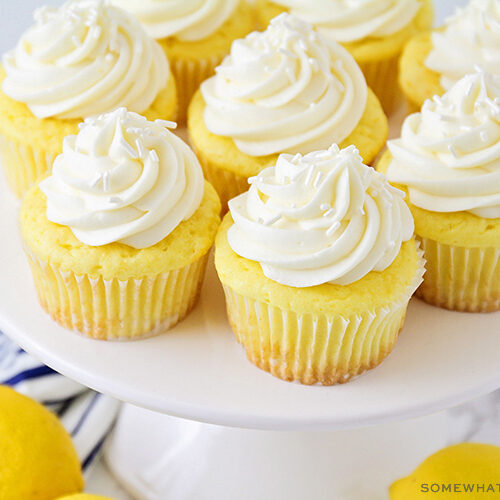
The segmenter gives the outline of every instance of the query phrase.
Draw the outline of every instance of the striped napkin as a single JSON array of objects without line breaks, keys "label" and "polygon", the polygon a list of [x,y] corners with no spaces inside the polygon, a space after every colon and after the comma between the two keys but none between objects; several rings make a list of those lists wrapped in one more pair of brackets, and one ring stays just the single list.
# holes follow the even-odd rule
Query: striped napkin
[{"label": "striped napkin", "polygon": [[112,428],[120,407],[120,402],[91,390],[61,375],[38,361],[9,340],[4,334],[0,331],[0,384],[11,386],[17,391],[39,402],[58,415],[62,423],[72,437],[76,450],[81,461],[83,471],[86,476],[98,458],[106,438]]}]

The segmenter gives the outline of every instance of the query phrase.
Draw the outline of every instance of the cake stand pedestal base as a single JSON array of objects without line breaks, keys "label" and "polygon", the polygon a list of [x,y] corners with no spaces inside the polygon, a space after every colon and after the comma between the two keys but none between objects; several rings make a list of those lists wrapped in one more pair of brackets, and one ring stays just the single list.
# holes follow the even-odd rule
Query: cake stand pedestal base
[{"label": "cake stand pedestal base", "polygon": [[107,464],[121,484],[135,497],[142,500],[255,500],[259,499],[288,500],[358,500],[362,499],[387,500],[388,486],[396,479],[407,474],[425,457],[448,444],[449,438],[450,416],[444,412],[418,419],[363,428],[335,431],[277,431],[251,430],[217,426],[167,416],[126,404],[106,449]]}]

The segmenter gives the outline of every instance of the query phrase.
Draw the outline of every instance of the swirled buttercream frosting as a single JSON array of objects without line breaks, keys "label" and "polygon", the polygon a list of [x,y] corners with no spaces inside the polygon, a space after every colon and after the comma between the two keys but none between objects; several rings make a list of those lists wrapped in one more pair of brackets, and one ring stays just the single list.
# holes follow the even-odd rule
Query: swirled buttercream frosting
[{"label": "swirled buttercream frosting", "polygon": [[240,0],[111,0],[114,4],[131,12],[137,17],[150,35],[157,39],[167,38],[171,36],[183,41],[192,41],[201,40],[208,37],[214,33],[227,21],[237,8]]},{"label": "swirled buttercream frosting", "polygon": [[500,218],[500,77],[481,73],[466,76],[460,80],[443,96],[426,101],[421,112],[409,116],[403,124],[401,138],[388,143],[393,159],[387,173],[389,180],[408,186],[410,202],[416,206],[433,212],[450,212],[467,211],[484,218]]},{"label": "swirled buttercream frosting", "polygon": [[136,112],[144,112],[153,102],[161,89],[166,87],[169,75],[169,64],[160,46],[148,35],[133,16],[100,0],[72,0],[57,8],[42,7],[35,12],[35,24],[23,34],[15,49],[4,55],[3,59],[6,75],[2,88],[5,94],[15,100],[26,103],[31,112],[38,118],[56,117],[62,119],[83,118],[108,112],[122,106]]},{"label": "swirled buttercream frosting", "polygon": [[165,127],[173,124],[159,120],[151,122],[139,115],[122,108],[96,118],[86,119],[77,135],[66,137],[63,143],[63,152],[55,159],[51,176],[41,182],[40,187],[47,197],[47,217],[50,221],[69,227],[78,240],[87,245],[99,246],[117,242],[137,248],[144,248],[154,245],[173,231],[181,221],[188,219],[200,205],[204,190],[204,181],[200,165],[195,155],[185,143]]},{"label": "swirled buttercream frosting", "polygon": [[430,69],[441,74],[441,85],[445,90],[449,90],[453,84],[467,74],[474,72],[478,65],[482,70],[495,74],[500,74],[500,0],[473,0],[464,8],[457,8],[454,14],[446,20],[444,29],[433,33],[432,38],[433,47],[424,64]]},{"label": "swirled buttercream frosting", "polygon": [[390,185],[383,175],[364,165],[354,145],[342,150],[333,144],[329,149],[302,155],[280,155],[275,167],[267,168],[250,180],[250,190],[228,202],[234,222],[227,234],[229,244],[235,253],[243,257],[260,263],[265,276],[281,284],[296,287],[307,287],[328,283],[346,285],[355,282],[372,271],[384,271],[398,255],[402,242],[412,238],[414,228],[413,219],[404,200],[404,193]]},{"label": "swirled buttercream frosting", "polygon": [[255,32],[243,39],[233,42],[230,54],[217,69],[216,75],[203,83],[201,89],[206,104],[204,120],[208,130],[215,134],[232,138],[240,151],[251,156],[262,156],[278,153],[303,153],[326,148],[333,142],[340,142],[350,135],[359,122],[364,112],[367,99],[367,88],[364,76],[352,57],[343,47],[315,32],[311,25],[288,14],[282,14],[273,20],[266,31],[261,33]]},{"label": "swirled buttercream frosting", "polygon": [[294,15],[313,24],[317,30],[326,36],[339,42],[354,42],[370,37],[383,37],[391,35],[403,29],[412,22],[420,8],[421,4],[419,0],[316,0],[273,0],[274,3],[284,6]]}]

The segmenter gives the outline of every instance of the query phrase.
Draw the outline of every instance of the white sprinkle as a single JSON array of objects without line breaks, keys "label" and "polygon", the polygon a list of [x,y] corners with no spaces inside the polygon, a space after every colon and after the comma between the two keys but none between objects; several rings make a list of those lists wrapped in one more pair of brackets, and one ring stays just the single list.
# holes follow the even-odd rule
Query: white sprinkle
[{"label": "white sprinkle", "polygon": [[85,123],[83,122],[81,122],[78,124],[78,128],[81,130],[85,125]]},{"label": "white sprinkle", "polygon": [[116,204],[120,204],[122,201],[122,199],[118,197],[110,197],[109,200],[110,203]]},{"label": "white sprinkle", "polygon": [[135,141],[136,148],[139,158],[143,159],[145,156],[145,151],[141,140],[137,138]]},{"label": "white sprinkle", "polygon": [[335,143],[331,145],[328,150],[329,151],[332,153],[338,153],[340,152],[340,148],[339,148],[338,144]]},{"label": "white sprinkle", "polygon": [[335,214],[335,209],[333,208],[331,208],[322,215],[325,217],[329,217]]},{"label": "white sprinkle", "polygon": [[297,208],[297,204],[296,203],[292,203],[291,206],[292,209],[296,209]]},{"label": "white sprinkle", "polygon": [[109,53],[105,55],[105,61],[110,62],[111,62],[115,59],[114,58],[113,54]]},{"label": "white sprinkle", "polygon": [[474,70],[478,73],[482,73],[484,72],[483,68],[479,65],[478,64],[474,64]]},{"label": "white sprinkle", "polygon": [[276,215],[264,222],[264,225],[268,226],[273,224],[279,220],[282,216],[282,214],[276,214]]},{"label": "white sprinkle", "polygon": [[301,37],[298,41],[298,43],[299,47],[303,50],[307,50],[307,45],[304,39],[302,38]]},{"label": "white sprinkle", "polygon": [[101,36],[102,28],[100,26],[96,26],[93,30],[92,37],[96,39],[97,39]]},{"label": "white sprinkle", "polygon": [[248,178],[248,183],[251,184],[255,183],[258,179],[258,177],[257,176],[253,176]]},{"label": "white sprinkle", "polygon": [[448,148],[449,152],[456,158],[460,158],[459,157],[458,153],[456,149],[453,145],[449,145]]},{"label": "white sprinkle", "polygon": [[305,181],[305,186],[309,186],[312,181],[312,180],[314,173],[314,169],[312,166],[308,168],[307,175]]},{"label": "white sprinkle", "polygon": [[489,137],[486,131],[482,131],[481,133],[480,131],[480,137],[483,143],[484,142],[488,142],[489,138]]},{"label": "white sprinkle", "polygon": [[81,40],[75,35],[72,36],[72,40],[73,44],[77,47],[80,47],[82,44]]},{"label": "white sprinkle", "polygon": [[136,159],[138,158],[138,154],[137,153],[127,141],[122,137],[120,140],[120,143],[125,150],[129,155],[131,158]]},{"label": "white sprinkle", "polygon": [[100,182],[102,178],[101,174],[97,174],[95,178],[91,181],[91,186],[92,188],[96,187],[99,182]]},{"label": "white sprinkle", "polygon": [[103,185],[103,189],[104,191],[108,191],[110,187],[110,177],[109,172],[104,172],[102,176]]},{"label": "white sprinkle", "polygon": [[327,203],[322,203],[324,204],[321,204],[319,208],[321,209],[319,210],[325,211],[330,209],[331,207],[331,205]]},{"label": "white sprinkle", "polygon": [[329,237],[333,235],[340,227],[341,225],[339,221],[336,222],[330,226],[330,228],[326,231],[326,235]]},{"label": "white sprinkle", "polygon": [[471,82],[468,87],[468,88],[466,92],[466,96],[470,96],[471,95],[474,88],[474,84],[475,83]]},{"label": "white sprinkle", "polygon": [[159,158],[157,152],[154,150],[150,150],[149,154],[150,158],[153,162],[159,162]]},{"label": "white sprinkle", "polygon": [[323,172],[318,172],[318,174],[313,184],[315,188],[319,188],[317,187],[319,186],[321,181],[324,176]]},{"label": "white sprinkle", "polygon": [[494,99],[494,103],[498,105],[500,105],[500,97],[495,97]]},{"label": "white sprinkle", "polygon": [[298,56],[291,51],[285,48],[281,48],[277,51],[284,55],[293,59],[298,59]]},{"label": "white sprinkle", "polygon": [[285,70],[286,73],[288,77],[292,83],[295,82],[296,78],[296,77],[295,73],[292,68],[288,67]]},{"label": "white sprinkle", "polygon": [[439,105],[442,105],[443,104],[442,100],[438,95],[434,95],[433,98],[434,102]]},{"label": "white sprinkle", "polygon": [[313,58],[309,58],[308,61],[310,65],[314,72],[319,70],[319,65],[317,61]]},{"label": "white sprinkle", "polygon": [[171,129],[176,129],[177,127],[177,123],[173,121],[163,120],[161,119],[157,119],[153,122],[160,126]]}]

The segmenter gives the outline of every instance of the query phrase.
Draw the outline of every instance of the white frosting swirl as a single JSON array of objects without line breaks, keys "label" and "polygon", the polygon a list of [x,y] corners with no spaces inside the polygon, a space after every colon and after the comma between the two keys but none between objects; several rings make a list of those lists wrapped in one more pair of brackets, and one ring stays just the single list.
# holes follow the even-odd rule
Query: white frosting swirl
[{"label": "white frosting swirl", "polygon": [[131,12],[139,19],[149,34],[156,39],[161,39],[173,36],[182,41],[197,41],[208,37],[214,33],[229,19],[236,9],[241,0],[115,0],[111,0],[114,4]]},{"label": "white frosting swirl", "polygon": [[389,180],[409,186],[409,201],[416,206],[435,212],[450,212],[467,211],[484,218],[500,218],[500,77],[479,73],[467,76],[458,82],[441,98],[426,101],[421,112],[411,115],[404,121],[401,139],[388,142],[393,158],[387,173]]},{"label": "white frosting swirl", "polygon": [[444,30],[433,33],[432,38],[433,48],[424,64],[430,69],[441,74],[441,85],[446,90],[450,89],[453,84],[467,74],[474,72],[478,65],[482,70],[495,74],[500,74],[500,0],[473,0],[464,8],[457,8],[453,16],[449,17],[446,21]]},{"label": "white frosting swirl", "polygon": [[252,33],[244,39],[235,41],[232,46],[231,53],[217,69],[217,74],[202,84],[201,88],[206,104],[204,118],[207,128],[214,134],[232,138],[239,150],[251,156],[263,156],[276,153],[306,153],[314,150],[327,148],[332,142],[340,142],[348,136],[358,124],[364,112],[367,99],[367,87],[362,72],[348,52],[339,45],[315,33],[310,24],[299,20],[288,14],[282,14],[274,19],[264,33]]},{"label": "white frosting swirl", "polygon": [[290,13],[313,24],[317,30],[326,36],[338,42],[354,42],[370,37],[383,37],[391,35],[403,29],[412,22],[421,6],[420,0],[313,0],[273,0],[274,3],[279,4],[289,9]]},{"label": "white frosting swirl", "polygon": [[99,246],[117,242],[137,248],[146,248],[162,240],[184,220],[188,219],[200,205],[204,190],[204,181],[200,165],[195,155],[183,141],[164,127],[173,125],[160,119],[152,123],[139,115],[121,108],[108,114],[85,120],[78,135],[65,137],[63,151],[54,162],[52,175],[40,183],[40,189],[47,195],[47,216],[50,221],[69,227],[78,240],[87,245]]},{"label": "white frosting swirl", "polygon": [[107,112],[122,106],[137,112],[145,111],[154,101],[160,90],[166,87],[169,75],[169,64],[160,46],[148,35],[132,15],[98,0],[67,1],[60,9],[44,7],[35,12],[36,24],[25,32],[14,50],[2,57],[7,76],[3,83],[3,92],[14,99],[25,103],[37,118],[56,117],[61,119],[82,118]]},{"label": "white frosting swirl", "polygon": [[268,168],[252,179],[249,191],[231,200],[229,206],[234,222],[227,235],[230,246],[240,256],[260,263],[267,277],[281,284],[296,287],[307,287],[328,283],[346,285],[356,281],[372,271],[384,271],[398,255],[402,242],[412,238],[414,228],[413,219],[404,200],[404,193],[389,185],[385,176],[364,165],[354,145],[342,150],[333,144],[329,150],[314,152],[303,156],[281,155],[275,167]]}]

